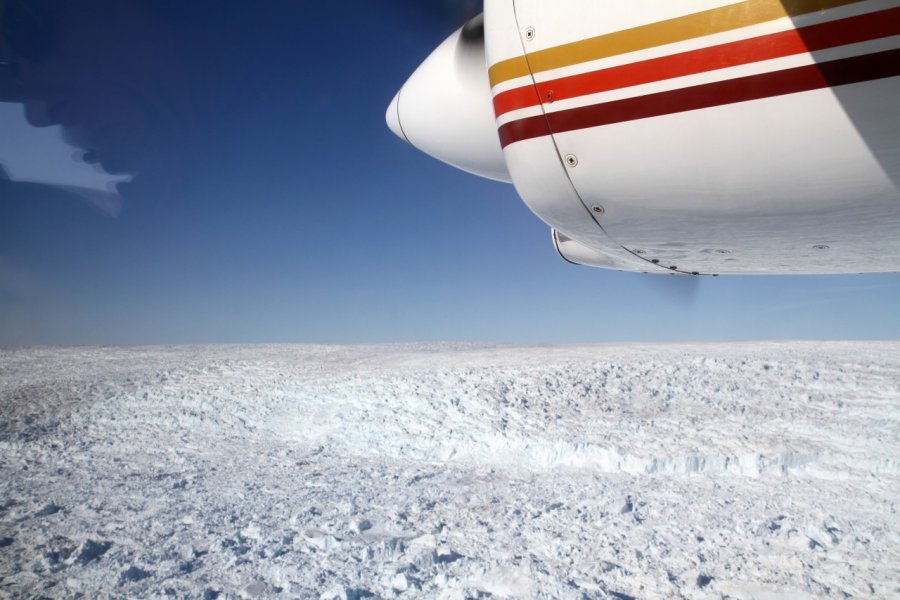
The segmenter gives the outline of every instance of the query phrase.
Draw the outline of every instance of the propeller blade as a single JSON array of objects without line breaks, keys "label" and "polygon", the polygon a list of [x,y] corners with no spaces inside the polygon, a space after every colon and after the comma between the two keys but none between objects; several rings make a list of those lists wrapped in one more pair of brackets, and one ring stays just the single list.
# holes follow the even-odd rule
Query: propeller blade
[{"label": "propeller blade", "polygon": [[483,4],[481,0],[400,0],[401,4],[417,11],[431,15],[443,22],[451,24],[455,28],[468,21],[482,11]]},{"label": "propeller blade", "polygon": [[695,300],[700,286],[701,278],[699,276],[675,274],[669,275],[658,275],[654,274],[640,279],[652,287],[655,293],[667,298],[675,304],[683,306],[692,306]]}]

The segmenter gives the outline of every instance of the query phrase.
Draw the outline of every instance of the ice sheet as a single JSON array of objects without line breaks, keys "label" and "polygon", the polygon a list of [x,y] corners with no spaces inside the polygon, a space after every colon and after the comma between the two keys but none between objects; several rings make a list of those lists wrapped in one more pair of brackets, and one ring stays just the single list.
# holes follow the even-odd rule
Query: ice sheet
[{"label": "ice sheet", "polygon": [[710,345],[497,347],[476,345],[338,346],[271,346],[33,349],[0,353],[0,596],[232,597],[623,598],[741,598],[898,597],[900,576],[900,343],[775,343]]}]

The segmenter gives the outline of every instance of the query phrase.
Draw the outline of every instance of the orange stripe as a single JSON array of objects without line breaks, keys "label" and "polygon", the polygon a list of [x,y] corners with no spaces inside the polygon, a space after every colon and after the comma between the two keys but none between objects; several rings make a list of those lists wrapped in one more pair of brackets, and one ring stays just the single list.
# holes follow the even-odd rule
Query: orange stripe
[{"label": "orange stripe", "polygon": [[672,55],[521,87],[498,94],[493,100],[497,117],[510,111],[546,103],[720,69],[861,42],[900,34],[900,7],[778,33]]},{"label": "orange stripe", "polygon": [[492,87],[504,81],[548,70],[710,35],[791,16],[796,16],[867,0],[747,0],[742,2],[608,34],[542,50],[496,63],[488,70]]}]

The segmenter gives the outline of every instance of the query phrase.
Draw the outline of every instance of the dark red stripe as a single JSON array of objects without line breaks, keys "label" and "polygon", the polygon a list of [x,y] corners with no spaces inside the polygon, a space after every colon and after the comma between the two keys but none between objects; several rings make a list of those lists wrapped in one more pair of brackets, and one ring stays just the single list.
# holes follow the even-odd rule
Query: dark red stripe
[{"label": "dark red stripe", "polygon": [[586,73],[521,87],[497,94],[494,98],[495,115],[499,116],[510,111],[549,102],[556,101],[720,69],[877,39],[900,34],[900,7],[882,11],[728,43]]},{"label": "dark red stripe", "polygon": [[532,138],[570,131],[748,101],[873,80],[900,75],[900,49],[887,51],[691,87],[604,103],[526,118],[505,124],[498,129],[502,146]]}]

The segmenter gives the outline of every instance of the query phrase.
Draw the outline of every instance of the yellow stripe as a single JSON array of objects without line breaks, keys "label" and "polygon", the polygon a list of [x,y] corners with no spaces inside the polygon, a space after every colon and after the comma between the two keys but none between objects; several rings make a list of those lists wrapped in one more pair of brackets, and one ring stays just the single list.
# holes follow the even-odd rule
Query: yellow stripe
[{"label": "yellow stripe", "polygon": [[616,32],[531,53],[497,63],[490,68],[489,73],[492,87],[504,81],[548,70],[710,35],[788,17],[800,15],[859,2],[865,0],[748,0],[739,3]]}]

